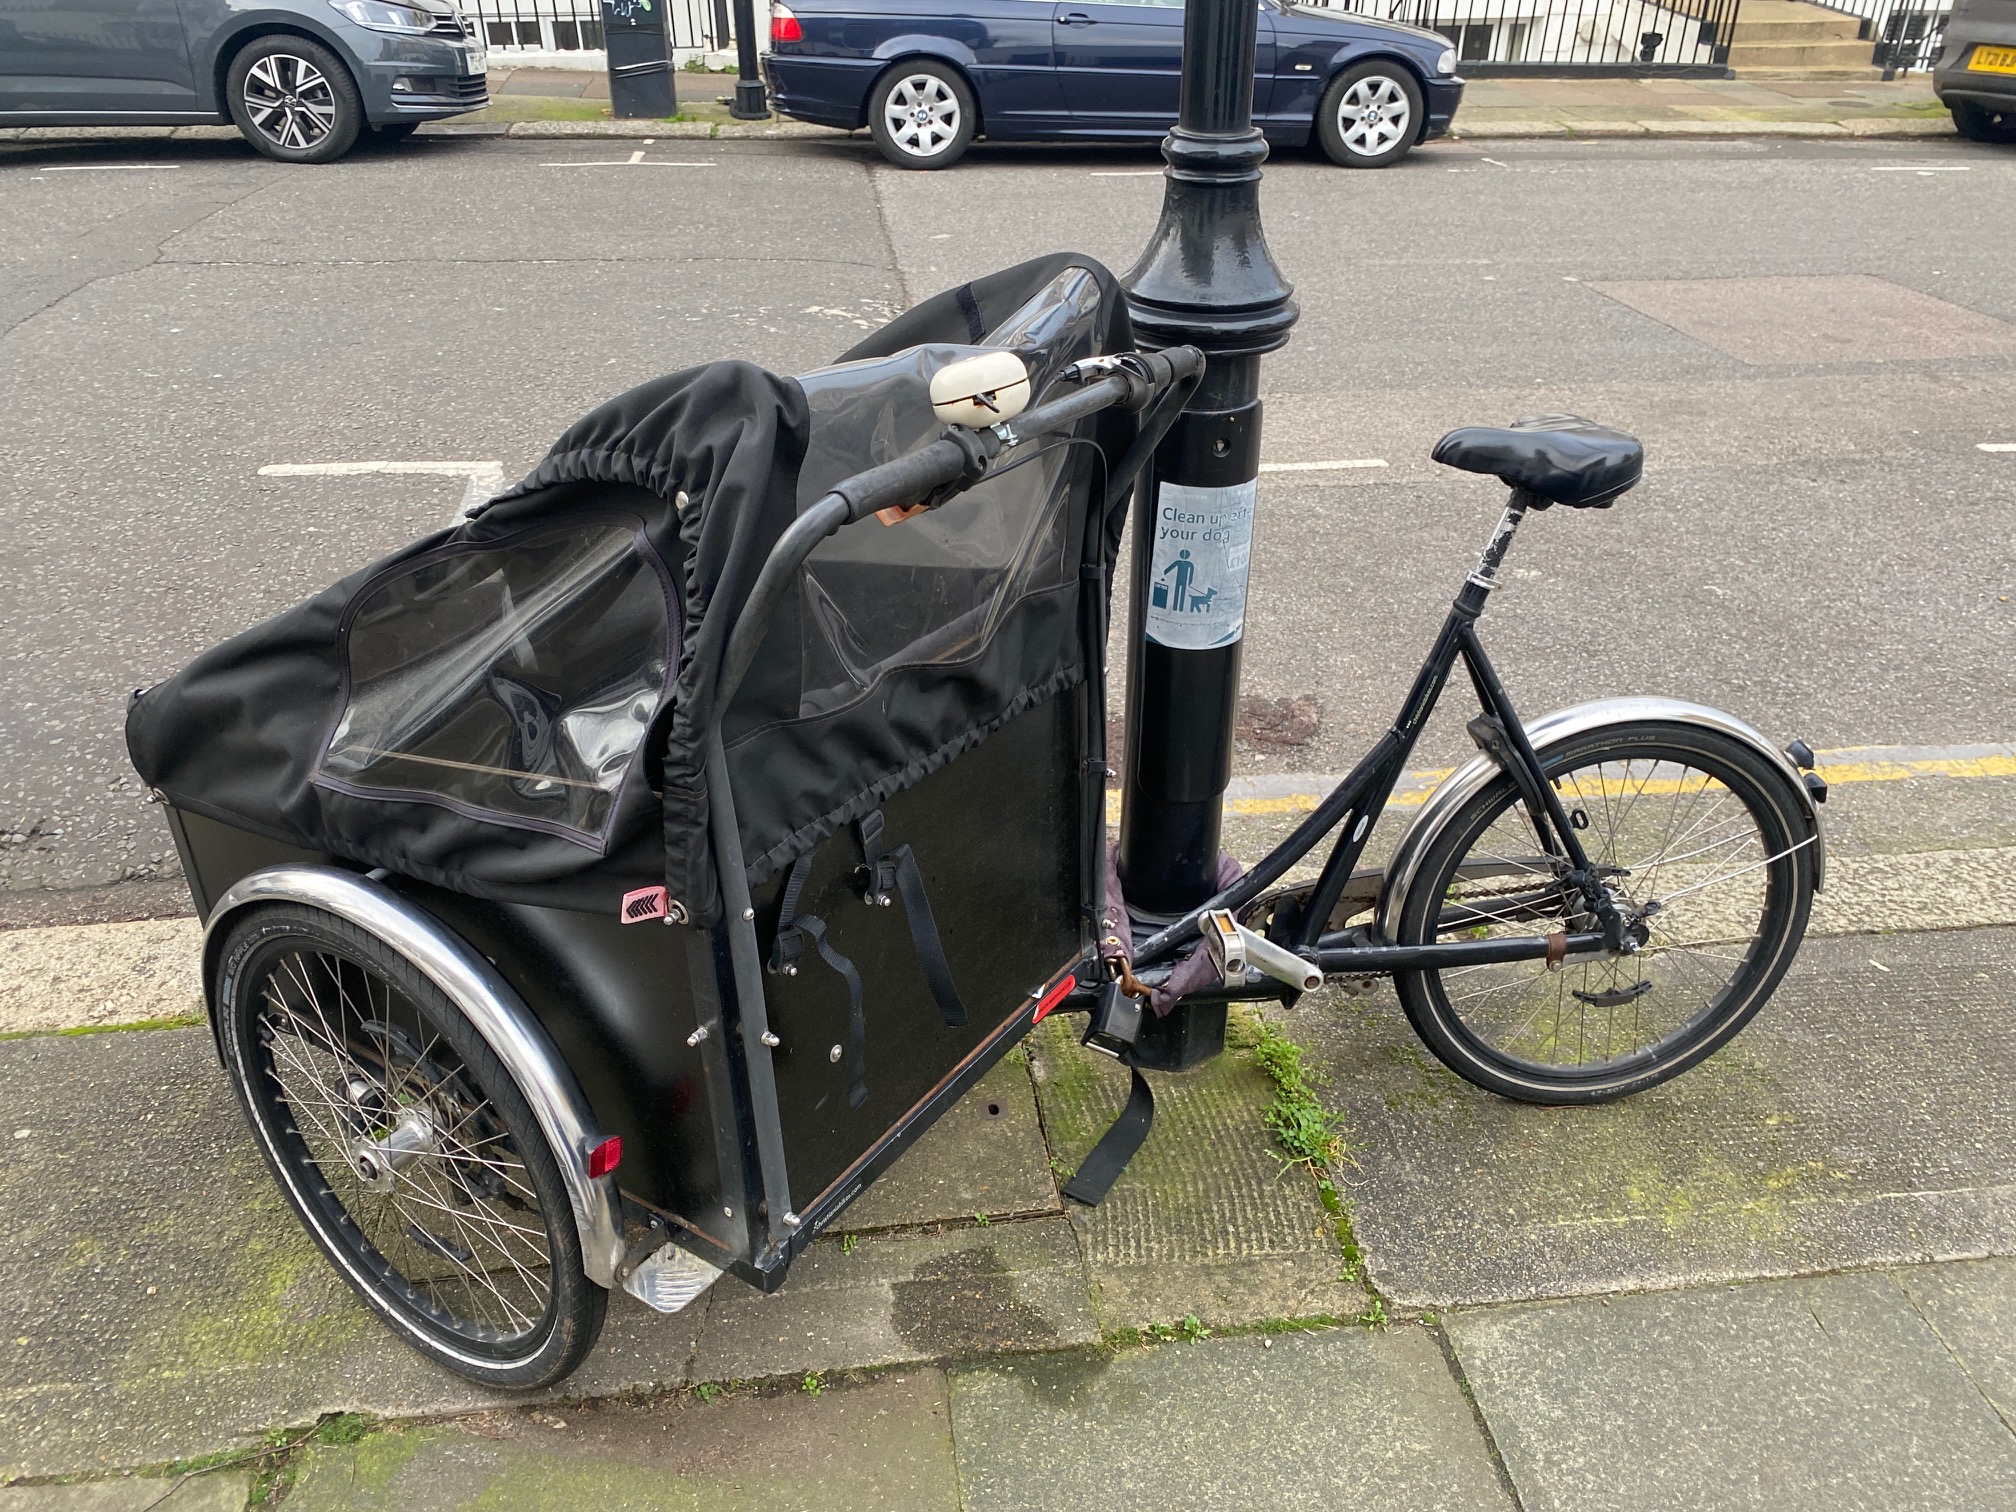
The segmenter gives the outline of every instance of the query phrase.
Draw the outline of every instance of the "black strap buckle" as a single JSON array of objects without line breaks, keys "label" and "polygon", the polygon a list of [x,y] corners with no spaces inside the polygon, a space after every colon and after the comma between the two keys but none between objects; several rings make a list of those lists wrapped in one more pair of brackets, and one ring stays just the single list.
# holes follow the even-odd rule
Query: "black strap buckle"
[{"label": "black strap buckle", "polygon": [[928,986],[948,1028],[964,1027],[969,1019],[955,985],[920,870],[908,843],[885,850],[883,815],[876,809],[855,822],[855,828],[863,855],[863,865],[856,874],[864,898],[871,906],[888,907],[900,895],[914,950]]}]

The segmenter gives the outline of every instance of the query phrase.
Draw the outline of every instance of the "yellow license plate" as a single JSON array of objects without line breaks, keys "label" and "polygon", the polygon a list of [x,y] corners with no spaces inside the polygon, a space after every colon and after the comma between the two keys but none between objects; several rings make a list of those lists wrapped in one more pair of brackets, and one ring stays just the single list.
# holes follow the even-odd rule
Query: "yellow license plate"
[{"label": "yellow license plate", "polygon": [[1968,71],[1985,72],[2016,75],[2016,47],[1976,45],[1968,63]]}]

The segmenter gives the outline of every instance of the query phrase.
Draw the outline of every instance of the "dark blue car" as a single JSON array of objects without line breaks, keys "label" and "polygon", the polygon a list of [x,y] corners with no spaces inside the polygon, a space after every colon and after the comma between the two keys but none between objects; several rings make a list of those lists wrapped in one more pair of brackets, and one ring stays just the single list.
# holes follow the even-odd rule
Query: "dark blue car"
[{"label": "dark blue car", "polygon": [[[803,121],[852,129],[867,126],[885,157],[901,167],[938,169],[958,160],[972,140],[1158,141],[1176,120],[1183,28],[1182,0],[792,0],[772,6],[772,50],[766,61],[775,109]],[[1417,141],[1446,132],[1462,95],[1454,47],[1439,33],[1333,11],[1260,0],[1254,118],[1274,144],[1301,146],[1314,136],[1332,160],[1348,167],[1385,167],[1401,158]]]}]

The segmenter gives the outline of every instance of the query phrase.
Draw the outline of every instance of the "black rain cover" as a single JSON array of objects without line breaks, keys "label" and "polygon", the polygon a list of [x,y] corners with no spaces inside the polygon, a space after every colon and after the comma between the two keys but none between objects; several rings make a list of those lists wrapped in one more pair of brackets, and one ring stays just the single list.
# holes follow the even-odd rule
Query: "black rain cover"
[{"label": "black rain cover", "polygon": [[[823,371],[792,380],[734,361],[677,372],[622,394],[572,425],[533,472],[466,522],[428,537],[217,647],[132,703],[127,740],[136,770],[175,805],[280,841],[485,897],[596,911],[615,909],[624,892],[663,881],[703,924],[718,913],[702,768],[705,733],[681,718],[703,670],[717,666],[734,618],[777,536],[834,481],[910,450],[936,433],[925,390],[930,370],[975,344],[1017,346],[1032,360],[1038,390],[1068,361],[1133,345],[1123,299],[1110,273],[1087,257],[1060,253],[977,280],[917,305]],[[816,551],[723,721],[744,849],[753,885],[1025,710],[1084,678],[1079,567],[1088,545],[1111,561],[1112,539],[1088,515],[1136,428],[1133,415],[1111,410],[942,509],[889,528],[870,520],[847,528]]]}]

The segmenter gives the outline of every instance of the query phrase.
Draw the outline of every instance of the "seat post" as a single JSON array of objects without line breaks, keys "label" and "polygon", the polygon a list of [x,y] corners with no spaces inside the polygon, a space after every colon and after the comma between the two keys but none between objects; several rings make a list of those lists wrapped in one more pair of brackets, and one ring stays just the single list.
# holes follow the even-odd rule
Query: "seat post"
[{"label": "seat post", "polygon": [[1473,594],[1466,592],[1464,599],[1472,599],[1480,610],[1483,599],[1497,584],[1497,573],[1508,551],[1517,527],[1534,501],[1530,491],[1520,488],[1513,488],[1499,522],[1476,567],[1467,579],[1468,587],[1477,591]]}]

